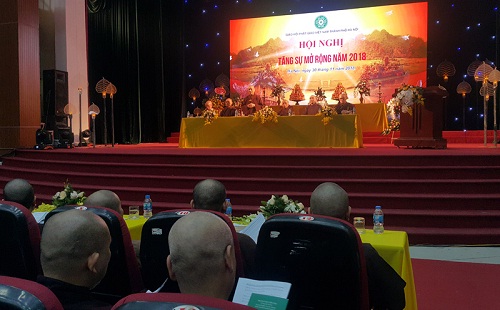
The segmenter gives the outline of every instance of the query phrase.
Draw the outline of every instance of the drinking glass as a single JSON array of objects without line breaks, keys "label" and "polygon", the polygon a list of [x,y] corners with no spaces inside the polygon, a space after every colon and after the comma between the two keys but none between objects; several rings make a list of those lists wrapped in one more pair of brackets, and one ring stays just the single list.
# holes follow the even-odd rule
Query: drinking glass
[{"label": "drinking glass", "polygon": [[139,219],[140,211],[139,206],[130,206],[129,209],[129,214],[128,219]]},{"label": "drinking glass", "polygon": [[365,229],[365,221],[364,217],[354,217],[353,224],[354,222],[354,226],[357,230],[359,234],[364,234],[366,230]]}]

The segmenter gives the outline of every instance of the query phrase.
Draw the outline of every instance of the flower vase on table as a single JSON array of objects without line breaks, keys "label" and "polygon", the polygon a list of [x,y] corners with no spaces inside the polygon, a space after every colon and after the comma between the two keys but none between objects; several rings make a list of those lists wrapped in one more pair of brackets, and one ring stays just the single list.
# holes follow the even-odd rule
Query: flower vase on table
[{"label": "flower vase on table", "polygon": [[272,195],[268,201],[261,201],[260,212],[267,218],[275,214],[284,213],[290,213],[305,214],[305,209],[303,204],[297,201],[292,200],[286,195],[279,196],[277,195]]}]

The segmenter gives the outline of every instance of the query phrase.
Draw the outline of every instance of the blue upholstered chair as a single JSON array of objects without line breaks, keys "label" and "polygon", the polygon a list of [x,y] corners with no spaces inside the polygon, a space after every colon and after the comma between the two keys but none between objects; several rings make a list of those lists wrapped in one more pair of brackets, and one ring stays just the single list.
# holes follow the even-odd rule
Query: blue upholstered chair
[{"label": "blue upholstered chair", "polygon": [[37,275],[41,274],[40,259],[40,231],[38,225],[31,212],[26,208],[18,203],[6,201],[0,201],[0,275],[8,276],[32,280],[36,280]]}]

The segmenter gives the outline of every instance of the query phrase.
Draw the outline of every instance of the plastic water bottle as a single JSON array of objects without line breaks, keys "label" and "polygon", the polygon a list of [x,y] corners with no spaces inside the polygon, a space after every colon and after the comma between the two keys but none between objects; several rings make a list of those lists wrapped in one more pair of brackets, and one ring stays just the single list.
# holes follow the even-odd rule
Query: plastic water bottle
[{"label": "plastic water bottle", "polygon": [[147,194],[145,197],[143,204],[143,214],[144,218],[148,219],[149,218],[152,216],[152,201],[150,197],[151,196]]},{"label": "plastic water bottle", "polygon": [[384,231],[384,215],[381,206],[376,206],[373,215],[373,230],[375,234],[382,234]]},{"label": "plastic water bottle", "polygon": [[227,198],[226,201],[226,209],[225,213],[231,220],[232,218],[232,206],[229,198]]}]

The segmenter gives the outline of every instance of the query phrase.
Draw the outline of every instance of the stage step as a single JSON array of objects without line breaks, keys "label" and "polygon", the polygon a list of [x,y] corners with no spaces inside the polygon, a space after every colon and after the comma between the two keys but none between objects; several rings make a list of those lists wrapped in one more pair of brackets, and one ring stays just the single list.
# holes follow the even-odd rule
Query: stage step
[{"label": "stage step", "polygon": [[[484,131],[478,130],[471,131],[443,131],[443,138],[447,140],[447,143],[472,143],[477,144],[484,143]],[[381,132],[363,132],[363,144],[392,144],[394,139],[399,138],[399,131],[392,133],[383,136]],[[180,132],[173,132],[170,137],[166,138],[168,143],[179,143]],[[489,129],[487,132],[487,143],[494,143],[494,131]]]},{"label": "stage step", "polygon": [[113,190],[119,195],[126,210],[127,206],[140,204],[146,192],[153,197],[155,212],[189,207],[193,188],[198,181],[207,178],[218,179],[224,183],[233,204],[233,214],[237,216],[257,212],[261,201],[269,199],[271,195],[285,194],[308,207],[310,194],[319,183],[327,181],[336,182],[347,190],[353,210],[351,217],[364,216],[369,227],[374,206],[381,205],[386,213],[386,229],[401,229],[408,232],[410,244],[475,244],[500,243],[500,234],[497,230],[500,226],[500,151],[492,148],[475,149],[419,150],[388,148],[291,150],[194,149],[181,149],[145,144],[137,147],[81,148],[40,151],[27,149],[16,150],[14,156],[4,156],[0,168],[0,192],[6,182],[13,178],[25,178],[34,185],[38,202],[50,203],[54,194],[63,188],[63,183],[67,180],[78,190],[84,191],[87,195],[99,189]]},{"label": "stage step", "polygon": [[180,133],[178,132],[172,132],[170,136],[168,137],[167,138],[167,143],[179,143],[179,139]]}]

